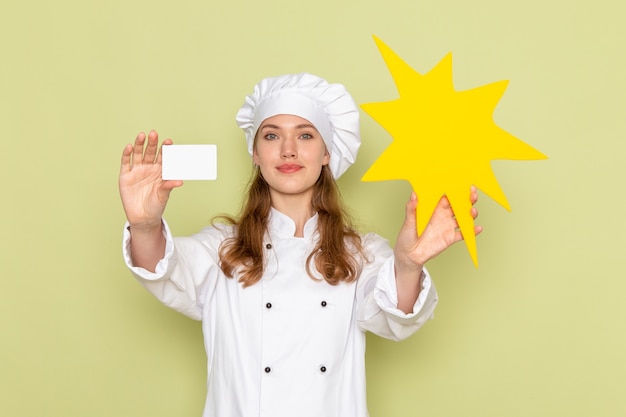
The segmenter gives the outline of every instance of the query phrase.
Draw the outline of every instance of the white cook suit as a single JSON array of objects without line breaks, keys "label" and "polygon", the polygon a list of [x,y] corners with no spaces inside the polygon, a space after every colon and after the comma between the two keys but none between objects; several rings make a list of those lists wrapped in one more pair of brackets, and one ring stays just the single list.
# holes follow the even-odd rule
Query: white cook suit
[{"label": "white cook suit", "polygon": [[190,237],[173,237],[165,220],[166,250],[154,273],[132,265],[129,249],[130,233],[125,227],[123,250],[125,261],[133,273],[147,289],[166,305],[202,323],[208,364],[207,396],[203,417],[366,417],[365,356],[365,330],[393,340],[401,340],[411,335],[432,317],[437,300],[436,290],[427,272],[412,314],[405,314],[396,308],[397,296],[394,274],[393,252],[386,240],[375,234],[362,235],[363,246],[371,261],[365,264],[357,281],[333,286],[322,280],[313,280],[305,270],[306,259],[313,249],[317,238],[317,215],[308,220],[304,228],[304,237],[294,237],[296,224],[287,216],[272,208],[264,244],[265,268],[261,281],[244,289],[236,277],[228,279],[220,269],[218,252],[221,243],[233,234],[233,226],[219,225],[208,227]]}]

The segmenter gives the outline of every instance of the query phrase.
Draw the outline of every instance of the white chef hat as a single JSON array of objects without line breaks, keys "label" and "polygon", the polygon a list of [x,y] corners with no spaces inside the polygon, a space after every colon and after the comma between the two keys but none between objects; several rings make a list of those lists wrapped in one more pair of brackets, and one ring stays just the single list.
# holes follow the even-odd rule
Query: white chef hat
[{"label": "white chef hat", "polygon": [[323,79],[309,73],[300,73],[268,78],[261,81],[255,86],[253,94],[246,96],[245,102],[238,112],[236,118],[237,123],[245,132],[249,152],[252,156],[254,139],[258,128],[265,119],[280,114],[287,114],[299,116],[311,122],[320,133],[330,154],[329,166],[335,179],[339,178],[354,162],[360,145],[359,122],[359,111],[352,98],[342,84],[330,84]]}]

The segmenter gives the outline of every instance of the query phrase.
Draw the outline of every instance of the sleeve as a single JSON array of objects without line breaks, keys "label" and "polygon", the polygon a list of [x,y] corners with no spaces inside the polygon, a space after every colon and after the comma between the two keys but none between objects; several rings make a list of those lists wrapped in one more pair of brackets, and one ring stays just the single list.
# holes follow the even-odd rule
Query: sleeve
[{"label": "sleeve", "polygon": [[203,307],[212,294],[220,271],[217,251],[223,236],[219,234],[215,228],[207,228],[192,237],[173,237],[167,222],[163,220],[163,233],[166,240],[165,256],[156,264],[155,273],[133,265],[130,253],[130,232],[127,223],[124,229],[122,250],[125,263],[137,280],[151,293],[165,305],[195,320],[201,320]]},{"label": "sleeve", "polygon": [[427,270],[424,269],[425,276],[422,282],[422,288],[411,313],[406,314],[397,308],[398,299],[395,279],[393,251],[386,240],[376,234],[369,234],[364,237],[364,248],[370,256],[370,262],[364,268],[357,284],[357,315],[360,328],[365,331],[369,331],[381,337],[396,341],[404,340],[414,333],[430,319],[434,318],[434,312],[438,299],[434,284]]}]

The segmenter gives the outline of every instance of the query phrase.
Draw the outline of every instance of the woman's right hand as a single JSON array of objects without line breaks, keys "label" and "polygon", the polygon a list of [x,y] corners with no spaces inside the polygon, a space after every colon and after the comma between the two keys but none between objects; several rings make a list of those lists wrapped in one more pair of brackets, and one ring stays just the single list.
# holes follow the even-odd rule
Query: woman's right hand
[{"label": "woman's right hand", "polygon": [[[123,206],[129,223],[132,229],[149,232],[161,227],[161,220],[172,189],[182,186],[183,182],[179,180],[162,180],[162,156],[158,144],[158,134],[153,129],[147,137],[143,131],[137,135],[134,144],[128,144],[123,150],[119,180],[119,188]],[[169,139],[163,141],[162,147],[174,143]]]}]

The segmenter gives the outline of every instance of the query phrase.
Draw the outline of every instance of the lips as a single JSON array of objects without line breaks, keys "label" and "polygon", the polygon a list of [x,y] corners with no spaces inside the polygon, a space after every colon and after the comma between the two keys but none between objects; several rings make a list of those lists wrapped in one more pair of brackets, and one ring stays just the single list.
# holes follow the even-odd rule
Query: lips
[{"label": "lips", "polygon": [[289,174],[294,173],[302,169],[303,167],[299,165],[295,164],[284,164],[277,167],[278,171],[285,174]]}]

